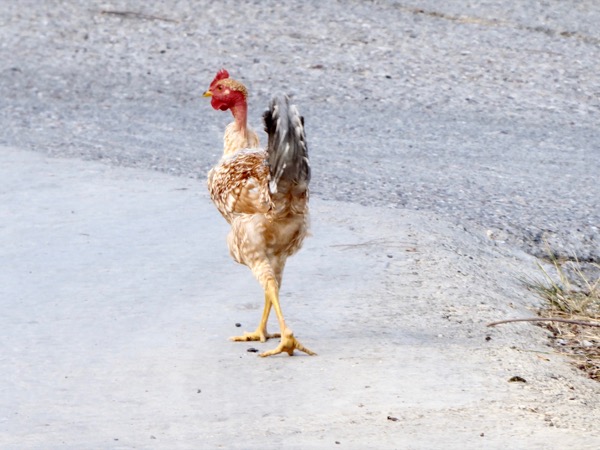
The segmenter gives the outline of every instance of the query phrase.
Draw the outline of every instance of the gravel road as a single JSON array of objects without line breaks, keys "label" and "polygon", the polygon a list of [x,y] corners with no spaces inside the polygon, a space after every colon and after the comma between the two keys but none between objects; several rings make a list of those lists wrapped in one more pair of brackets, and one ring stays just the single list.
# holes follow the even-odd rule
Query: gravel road
[{"label": "gravel road", "polygon": [[546,255],[545,241],[559,255],[600,262],[600,184],[597,180],[600,172],[600,27],[600,8],[595,1],[553,0],[542,2],[496,1],[409,1],[281,2],[95,1],[2,1],[0,11],[0,144],[29,148],[54,155],[106,161],[118,165],[148,168],[201,179],[220,155],[222,129],[230,116],[214,112],[200,95],[221,66],[248,85],[251,93],[250,122],[260,129],[260,116],[271,94],[282,91],[292,94],[306,118],[314,173],[313,193],[318,197],[393,208],[433,211],[459,224],[484,230],[495,240],[515,245],[537,256]]}]

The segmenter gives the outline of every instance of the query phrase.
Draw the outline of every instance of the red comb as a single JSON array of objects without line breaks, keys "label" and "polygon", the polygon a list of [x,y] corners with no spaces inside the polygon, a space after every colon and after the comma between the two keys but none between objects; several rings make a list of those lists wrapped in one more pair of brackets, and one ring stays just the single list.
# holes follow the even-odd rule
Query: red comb
[{"label": "red comb", "polygon": [[227,70],[223,68],[216,74],[216,75],[214,79],[211,83],[210,86],[211,88],[219,81],[223,79],[229,78],[229,74]]}]

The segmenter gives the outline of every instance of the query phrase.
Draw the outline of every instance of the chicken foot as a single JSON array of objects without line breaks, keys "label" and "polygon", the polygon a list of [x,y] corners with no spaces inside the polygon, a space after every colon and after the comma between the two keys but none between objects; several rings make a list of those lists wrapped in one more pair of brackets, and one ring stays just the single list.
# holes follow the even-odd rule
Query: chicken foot
[{"label": "chicken foot", "polygon": [[[278,287],[274,280],[270,280],[266,282],[265,291],[265,303],[266,317],[268,318],[271,303],[274,308],[279,322],[281,333],[281,340],[278,346],[274,349],[260,354],[259,356],[264,357],[270,356],[285,352],[292,356],[295,349],[311,355],[317,355],[300,343],[294,336],[292,330],[287,327],[283,316],[279,300]],[[265,317],[265,313],[263,313],[263,320]]]},{"label": "chicken foot", "polygon": [[289,328],[285,328],[284,332],[279,345],[275,349],[259,354],[259,356],[264,357],[270,356],[281,353],[286,352],[292,357],[294,350],[298,350],[306,353],[312,356],[317,354],[303,345],[293,336],[293,332]]},{"label": "chicken foot", "polygon": [[272,304],[270,299],[265,294],[265,303],[262,317],[259,325],[254,332],[244,332],[244,334],[240,336],[235,336],[230,338],[230,340],[238,342],[255,341],[265,342],[271,338],[279,338],[281,333],[275,333],[271,334],[267,332],[267,323],[271,308]]}]

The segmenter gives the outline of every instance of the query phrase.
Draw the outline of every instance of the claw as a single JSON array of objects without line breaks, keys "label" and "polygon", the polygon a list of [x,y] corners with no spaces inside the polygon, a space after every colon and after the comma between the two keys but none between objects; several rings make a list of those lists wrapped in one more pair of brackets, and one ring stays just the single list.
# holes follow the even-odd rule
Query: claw
[{"label": "claw", "polygon": [[280,343],[275,349],[262,353],[258,356],[266,357],[274,355],[285,352],[292,357],[294,350],[298,350],[308,354],[312,356],[317,354],[301,344],[293,335],[293,333],[290,329],[286,328],[283,333]]},{"label": "claw", "polygon": [[235,336],[228,338],[232,341],[239,342],[255,341],[266,342],[267,339],[274,338],[279,338],[281,334],[277,333],[270,334],[265,331],[257,330],[253,332],[246,332],[241,336]]}]

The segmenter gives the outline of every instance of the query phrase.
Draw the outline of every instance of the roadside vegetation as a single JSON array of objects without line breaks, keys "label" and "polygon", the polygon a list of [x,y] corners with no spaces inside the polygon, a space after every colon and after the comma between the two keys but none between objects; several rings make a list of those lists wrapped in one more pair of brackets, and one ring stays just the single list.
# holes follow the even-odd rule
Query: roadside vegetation
[{"label": "roadside vegetation", "polygon": [[552,332],[552,344],[558,351],[571,355],[575,365],[587,373],[590,378],[600,382],[600,266],[596,263],[582,263],[576,259],[561,259],[550,255],[548,269],[540,263],[538,265],[542,274],[542,280],[524,280],[527,287],[542,297],[545,301],[538,311],[539,316],[544,319],[563,319],[563,321],[545,321],[539,323]]}]

